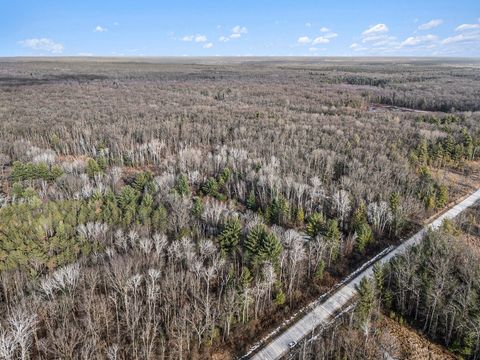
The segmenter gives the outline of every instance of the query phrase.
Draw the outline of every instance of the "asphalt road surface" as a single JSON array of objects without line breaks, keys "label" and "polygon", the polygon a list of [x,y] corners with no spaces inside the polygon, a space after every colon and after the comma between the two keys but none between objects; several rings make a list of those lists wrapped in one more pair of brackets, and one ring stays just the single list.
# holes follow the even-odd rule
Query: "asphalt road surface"
[{"label": "asphalt road surface", "polygon": [[289,352],[292,342],[298,343],[315,329],[322,325],[326,325],[336,313],[340,311],[353,299],[356,294],[356,287],[363,278],[372,276],[373,272],[373,267],[375,263],[386,263],[395,256],[404,253],[406,249],[420,242],[429,228],[434,229],[438,228],[442,223],[444,219],[452,219],[475,203],[480,200],[480,189],[475,192],[441,215],[413,236],[391,251],[379,259],[342,286],[292,325],[271,341],[263,346],[263,348],[250,357],[255,360],[271,360],[278,359],[285,355]]}]

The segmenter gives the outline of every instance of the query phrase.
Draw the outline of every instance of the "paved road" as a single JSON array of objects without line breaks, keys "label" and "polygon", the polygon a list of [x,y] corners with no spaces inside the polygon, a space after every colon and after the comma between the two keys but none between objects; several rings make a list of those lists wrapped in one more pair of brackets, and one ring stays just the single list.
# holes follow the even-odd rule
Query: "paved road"
[{"label": "paved road", "polygon": [[[373,272],[373,263],[347,282],[322,302],[317,305],[309,312],[287,329],[251,357],[255,360],[271,360],[278,359],[288,353],[289,349],[289,345],[292,341],[299,342],[316,328],[322,325],[327,324],[334,314],[346,306],[356,294],[356,287],[363,278],[372,276]],[[475,203],[480,200],[480,189],[441,215],[413,236],[375,262],[386,263],[395,256],[401,254],[410,247],[420,242],[429,228],[436,229],[441,225],[444,219],[450,219],[455,217],[463,211]]]}]

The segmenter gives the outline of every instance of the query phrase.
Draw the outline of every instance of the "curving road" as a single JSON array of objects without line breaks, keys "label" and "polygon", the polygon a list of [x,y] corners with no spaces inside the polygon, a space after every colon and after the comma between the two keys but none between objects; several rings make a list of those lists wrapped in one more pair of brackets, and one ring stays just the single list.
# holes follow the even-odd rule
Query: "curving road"
[{"label": "curving road", "polygon": [[323,301],[314,306],[312,310],[307,313],[295,323],[284,330],[281,334],[265,345],[255,354],[245,356],[255,360],[271,360],[278,359],[287,354],[290,350],[289,343],[293,342],[299,342],[306,336],[319,326],[327,324],[337,312],[341,310],[353,299],[356,294],[356,287],[363,278],[372,276],[374,263],[386,263],[395,256],[401,254],[410,247],[420,242],[429,228],[434,229],[438,228],[442,223],[444,219],[449,219],[453,218],[480,200],[480,189],[475,192],[441,215],[413,236],[400,245],[371,263],[363,270],[342,286]]}]

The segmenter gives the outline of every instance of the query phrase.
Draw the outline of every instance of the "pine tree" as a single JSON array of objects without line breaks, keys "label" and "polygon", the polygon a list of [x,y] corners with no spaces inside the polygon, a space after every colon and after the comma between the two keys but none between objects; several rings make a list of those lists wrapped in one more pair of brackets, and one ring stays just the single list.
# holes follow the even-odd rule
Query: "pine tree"
[{"label": "pine tree", "polygon": [[195,197],[193,201],[192,213],[195,217],[200,218],[203,212],[203,206],[202,199],[199,197]]},{"label": "pine tree", "polygon": [[302,225],[304,223],[305,217],[303,208],[297,208],[296,210],[295,217],[295,221],[297,225]]},{"label": "pine tree", "polygon": [[463,138],[464,154],[466,158],[466,159],[471,160],[473,159],[473,155],[474,149],[473,140],[471,136],[466,129],[463,129],[462,134],[463,134]]},{"label": "pine tree", "polygon": [[428,144],[426,139],[422,139],[417,149],[418,157],[418,161],[423,165],[427,165],[429,160],[429,157]]},{"label": "pine tree", "polygon": [[168,214],[166,209],[163,205],[159,205],[158,208],[153,211],[151,217],[151,223],[154,230],[158,232],[163,233],[167,231],[168,221]]},{"label": "pine tree", "polygon": [[262,233],[260,245],[259,250],[260,259],[265,260],[269,260],[274,264],[278,264],[279,258],[283,248],[280,242],[276,236],[272,233],[265,229]]},{"label": "pine tree", "polygon": [[358,251],[363,254],[364,253],[366,248],[373,240],[373,232],[369,224],[368,223],[364,223],[358,227],[358,230],[356,231],[357,237],[357,241],[356,246]]},{"label": "pine tree", "polygon": [[331,260],[335,261],[339,255],[340,245],[341,233],[339,229],[337,220],[334,219],[327,221],[325,237],[330,247],[330,256]]},{"label": "pine tree", "polygon": [[265,225],[259,224],[250,230],[244,243],[244,247],[247,253],[247,256],[250,261],[254,263],[258,260],[261,261],[270,261],[274,264],[277,264],[279,256],[282,250],[282,246],[279,240],[273,233],[269,231]]},{"label": "pine tree", "polygon": [[219,237],[220,247],[224,252],[229,254],[233,252],[237,246],[240,240],[242,227],[239,219],[235,217],[228,220],[222,232]]},{"label": "pine tree", "polygon": [[97,174],[102,172],[101,168],[100,167],[97,162],[93,159],[89,159],[86,166],[86,172],[89,177],[92,178]]},{"label": "pine tree", "polygon": [[257,254],[258,248],[260,242],[260,238],[262,233],[263,227],[263,225],[257,225],[251,229],[250,230],[244,242],[244,247],[248,255],[252,256]]},{"label": "pine tree", "polygon": [[208,195],[215,197],[218,197],[219,193],[219,187],[220,187],[216,179],[212,177],[211,176],[203,186],[202,189],[205,194]]},{"label": "pine tree", "polygon": [[255,210],[257,206],[256,203],[256,198],[254,189],[252,189],[249,194],[247,198],[246,203],[247,208],[251,210]]},{"label": "pine tree", "polygon": [[359,300],[356,307],[355,312],[358,320],[361,324],[367,322],[370,317],[374,304],[374,290],[372,284],[370,280],[366,278],[362,278],[359,285],[358,284],[357,290],[359,294]]},{"label": "pine tree", "polygon": [[364,202],[362,201],[360,205],[355,211],[352,218],[352,226],[354,231],[358,230],[359,227],[363,224],[367,222],[367,212],[366,207]]},{"label": "pine tree", "polygon": [[145,192],[143,191],[152,192],[154,191],[153,176],[151,172],[145,171],[147,172],[143,172],[136,175],[134,180],[132,184],[132,187],[136,190],[140,192]]},{"label": "pine tree", "polygon": [[177,192],[178,194],[182,196],[186,196],[190,195],[190,189],[188,179],[185,174],[180,174],[176,179],[176,180],[174,188]]},{"label": "pine tree", "polygon": [[443,208],[447,205],[448,201],[448,188],[444,185],[440,185],[438,188],[436,200],[436,206],[439,208]]},{"label": "pine tree", "polygon": [[307,233],[311,238],[315,238],[316,236],[322,232],[325,225],[325,220],[323,214],[317,212],[315,213],[314,213],[308,218],[306,227],[306,231]]},{"label": "pine tree", "polygon": [[274,303],[277,305],[281,305],[285,303],[286,299],[285,293],[284,292],[282,288],[280,287],[275,296]]},{"label": "pine tree", "polygon": [[251,284],[253,280],[253,278],[249,269],[247,268],[249,267],[243,267],[242,272],[240,278],[240,284],[242,289],[246,289],[251,287]]},{"label": "pine tree", "polygon": [[322,281],[324,276],[325,266],[325,262],[322,260],[320,260],[317,265],[316,268],[314,276],[317,281]]}]

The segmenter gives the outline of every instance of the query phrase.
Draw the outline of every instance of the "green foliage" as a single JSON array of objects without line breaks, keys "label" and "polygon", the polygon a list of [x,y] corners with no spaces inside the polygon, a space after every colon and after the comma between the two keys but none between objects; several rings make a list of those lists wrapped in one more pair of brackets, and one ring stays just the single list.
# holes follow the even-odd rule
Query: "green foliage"
[{"label": "green foliage", "polygon": [[288,202],[284,197],[280,196],[280,197],[274,199],[270,205],[266,208],[265,212],[266,216],[265,217],[267,222],[271,222],[275,224],[283,225],[287,223],[289,219],[289,206]]},{"label": "green foliage", "polygon": [[190,195],[190,188],[187,176],[183,174],[180,174],[176,179],[174,188],[178,194],[182,196],[186,196]]},{"label": "green foliage", "polygon": [[166,209],[163,205],[159,205],[158,208],[155,209],[152,214],[152,221],[151,219],[152,228],[158,232],[166,232],[168,224],[168,214]]},{"label": "green foliage", "polygon": [[322,260],[320,260],[317,265],[315,271],[314,275],[316,280],[318,281],[322,281],[324,276],[325,266],[325,262]]},{"label": "green foliage", "polygon": [[87,175],[91,178],[92,178],[97,174],[102,173],[102,170],[97,161],[93,159],[89,159],[87,162],[86,169],[85,168]]},{"label": "green foliage", "polygon": [[195,197],[193,200],[192,213],[195,217],[200,218],[203,212],[203,203],[201,198],[199,197]]},{"label": "green foliage", "polygon": [[357,319],[362,323],[366,322],[370,317],[371,313],[373,309],[375,298],[375,294],[373,286],[371,281],[366,278],[362,278],[359,285],[358,284],[357,290],[359,294],[359,300],[356,307],[355,311]]},{"label": "green foliage", "polygon": [[281,288],[276,292],[276,293],[275,297],[274,302],[276,305],[283,305],[285,303],[286,299],[286,298],[285,294]]},{"label": "green foliage", "polygon": [[438,208],[444,208],[448,203],[449,196],[448,193],[448,188],[444,185],[440,185],[437,190],[436,197],[436,204]]},{"label": "green foliage", "polygon": [[369,224],[368,223],[364,223],[359,226],[356,232],[357,236],[357,238],[356,247],[359,252],[363,254],[364,253],[367,246],[372,243],[374,238],[373,236],[373,232]]},{"label": "green foliage", "polygon": [[446,137],[433,139],[428,142],[425,138],[421,139],[416,149],[411,153],[411,159],[415,165],[421,166],[434,165],[432,166],[442,167],[446,165],[458,166],[465,160],[473,160],[475,151],[475,140],[469,132],[464,128],[461,132],[453,133],[454,132],[449,133]]},{"label": "green foliage", "polygon": [[236,218],[230,218],[226,223],[222,232],[219,237],[219,241],[221,249],[224,253],[230,254],[234,252],[240,240],[241,234],[242,229],[241,224],[239,219],[235,217]]},{"label": "green foliage", "polygon": [[242,272],[240,278],[240,284],[242,289],[245,289],[250,288],[253,280],[253,277],[248,267],[243,267]]},{"label": "green foliage", "polygon": [[257,206],[256,202],[256,198],[254,189],[252,189],[249,194],[246,201],[246,205],[248,209],[252,210],[256,210]]},{"label": "green foliage", "polygon": [[367,212],[366,207],[364,202],[362,202],[358,208],[355,211],[352,218],[352,227],[354,231],[358,230],[361,225],[366,223],[367,221]]},{"label": "green foliage", "polygon": [[252,262],[270,261],[274,264],[278,264],[279,256],[282,250],[282,245],[276,236],[263,224],[258,224],[250,230],[244,243],[244,247],[248,258]]},{"label": "green foliage", "polygon": [[53,268],[76,260],[79,255],[89,253],[96,245],[78,241],[76,234],[76,227],[79,221],[75,215],[83,204],[79,201],[60,201],[42,204],[38,203],[33,207],[28,203],[10,205],[0,209],[0,271],[21,268],[37,272],[42,272],[47,268]]},{"label": "green foliage", "polygon": [[304,223],[305,217],[304,211],[303,208],[297,208],[295,211],[295,222],[297,225],[301,225]]},{"label": "green foliage", "polygon": [[155,186],[153,176],[151,172],[147,171],[139,173],[138,173],[132,183],[132,188],[139,192],[148,192],[153,193],[155,189]]},{"label": "green foliage", "polygon": [[306,231],[309,236],[313,238],[314,238],[323,231],[325,224],[325,219],[323,215],[323,214],[317,212],[315,213],[314,213],[308,218],[306,227]]},{"label": "green foliage", "polygon": [[338,222],[337,220],[333,219],[327,221],[325,236],[326,241],[330,245],[331,249],[331,258],[332,260],[336,260],[339,254],[340,246],[341,233],[339,229]]},{"label": "green foliage", "polygon": [[216,198],[220,195],[219,190],[220,186],[216,179],[214,177],[210,177],[207,181],[203,186],[202,189],[205,194]]},{"label": "green foliage", "polygon": [[220,187],[222,187],[230,180],[231,176],[231,170],[227,167],[223,169],[223,170],[219,177],[218,182]]},{"label": "green foliage", "polygon": [[60,167],[56,165],[50,166],[45,163],[22,163],[18,161],[13,163],[11,177],[13,182],[18,182],[22,181],[29,180],[41,179],[47,181],[53,181],[63,175],[63,171]]}]

